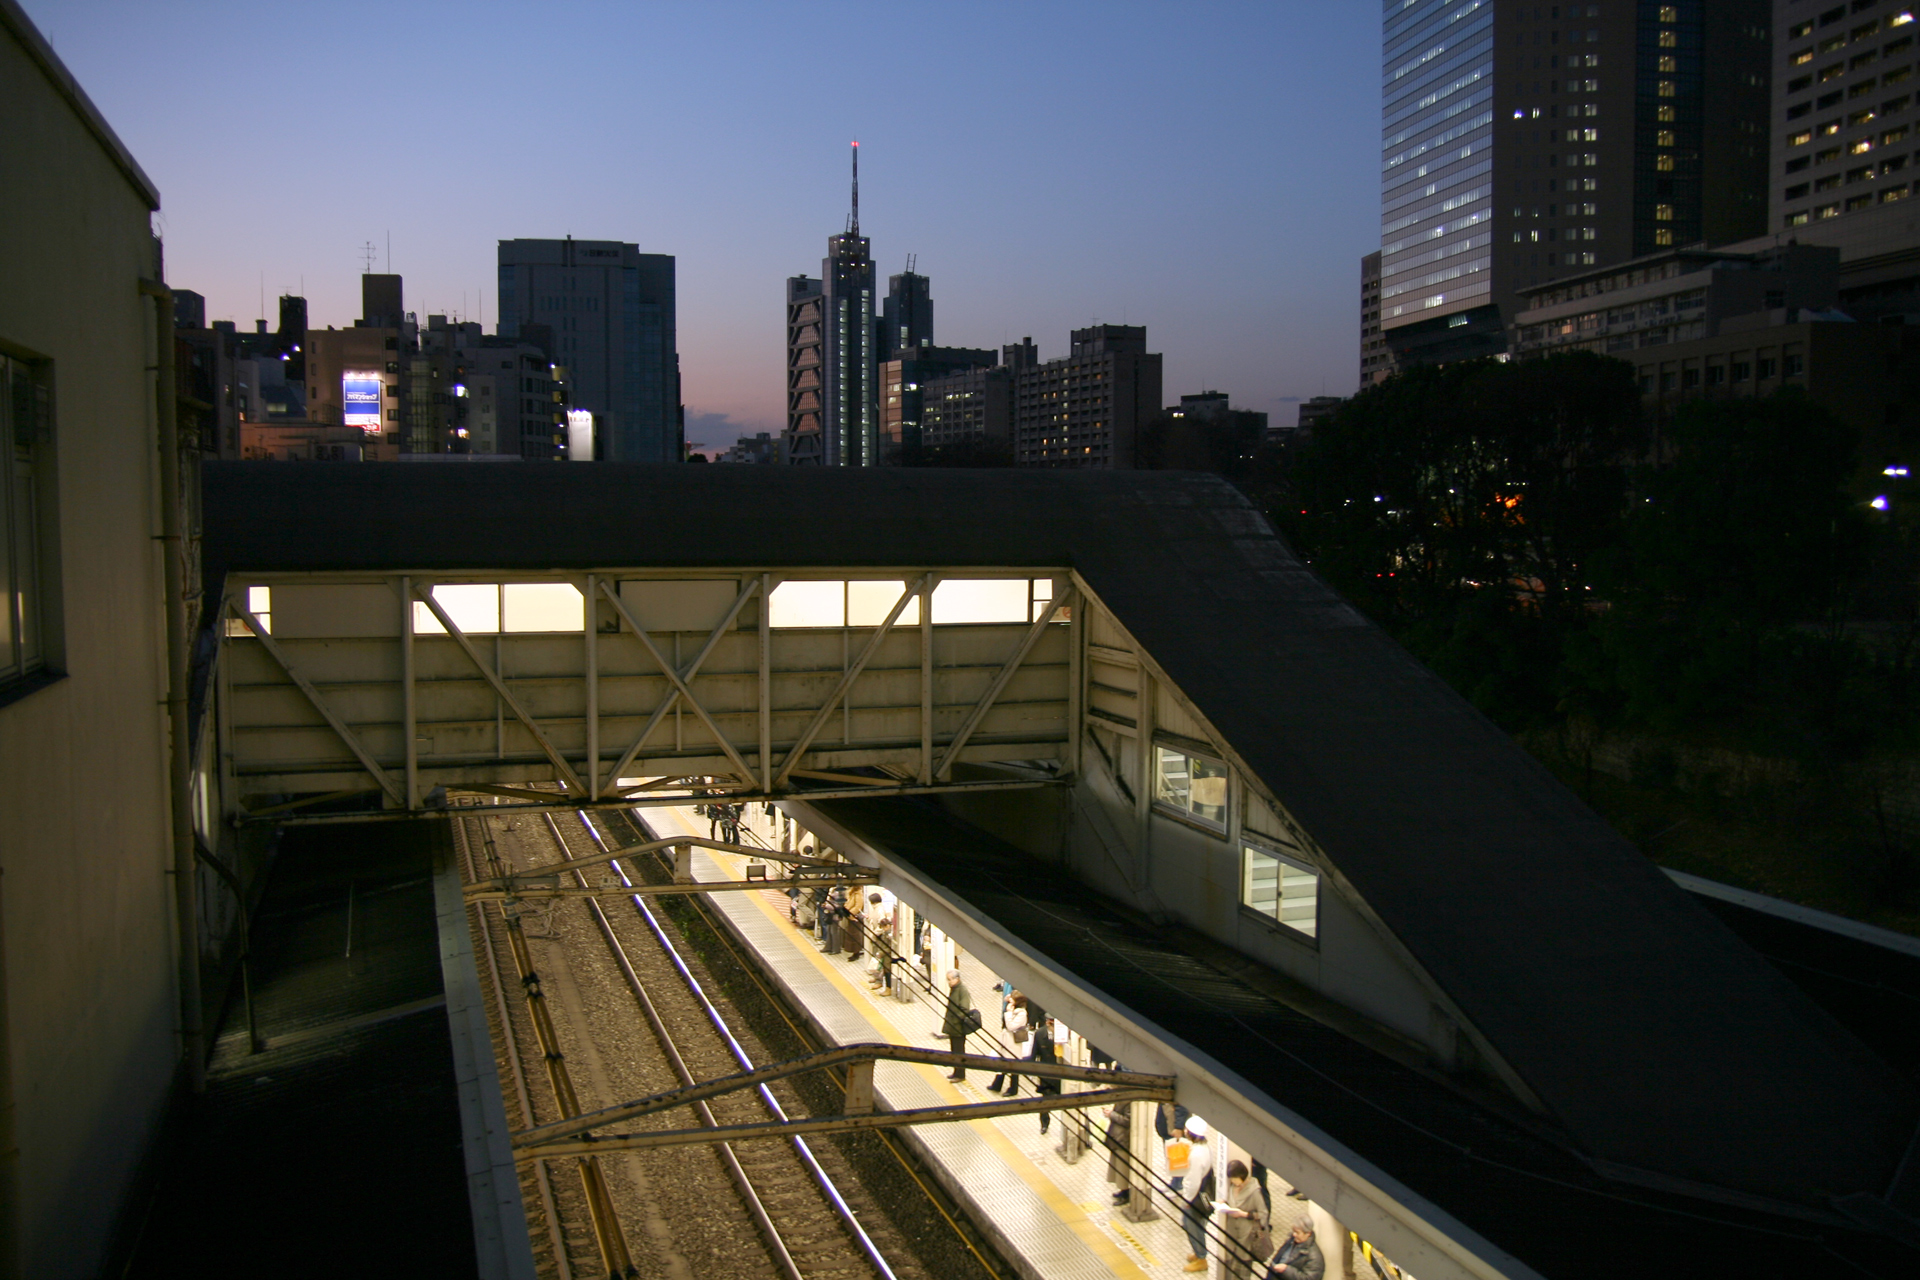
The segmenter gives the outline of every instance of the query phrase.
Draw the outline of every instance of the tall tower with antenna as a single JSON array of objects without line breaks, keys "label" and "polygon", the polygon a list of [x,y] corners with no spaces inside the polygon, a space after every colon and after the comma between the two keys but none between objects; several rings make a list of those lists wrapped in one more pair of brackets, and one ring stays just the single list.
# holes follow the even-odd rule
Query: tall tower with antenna
[{"label": "tall tower with antenna", "polygon": [[825,465],[868,466],[878,462],[874,290],[875,277],[868,239],[860,234],[858,200],[858,141],[852,145],[852,198],[846,232],[829,238],[827,256],[822,263],[822,389],[823,409],[819,461]]}]

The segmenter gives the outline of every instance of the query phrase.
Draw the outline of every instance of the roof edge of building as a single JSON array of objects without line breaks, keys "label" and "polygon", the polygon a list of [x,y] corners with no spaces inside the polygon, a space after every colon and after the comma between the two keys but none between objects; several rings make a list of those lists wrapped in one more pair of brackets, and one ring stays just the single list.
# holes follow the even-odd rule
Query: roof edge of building
[{"label": "roof edge of building", "polygon": [[161,207],[157,187],[143,170],[75,78],[16,0],[0,0],[0,22],[20,43],[30,58],[38,64],[54,88],[61,94],[142,198],[151,212]]}]

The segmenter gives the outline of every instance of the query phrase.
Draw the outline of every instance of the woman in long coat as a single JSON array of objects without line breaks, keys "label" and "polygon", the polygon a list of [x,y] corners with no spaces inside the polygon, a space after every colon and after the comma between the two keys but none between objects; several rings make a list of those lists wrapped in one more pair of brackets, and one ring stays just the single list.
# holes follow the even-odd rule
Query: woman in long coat
[{"label": "woman in long coat", "polygon": [[1231,1160],[1226,1167],[1226,1193],[1219,1199],[1226,1207],[1222,1212],[1222,1226],[1231,1244],[1221,1250],[1217,1263],[1217,1280],[1240,1280],[1249,1273],[1254,1255],[1251,1240],[1267,1222],[1268,1210],[1259,1185],[1249,1176],[1247,1166],[1238,1160]]}]

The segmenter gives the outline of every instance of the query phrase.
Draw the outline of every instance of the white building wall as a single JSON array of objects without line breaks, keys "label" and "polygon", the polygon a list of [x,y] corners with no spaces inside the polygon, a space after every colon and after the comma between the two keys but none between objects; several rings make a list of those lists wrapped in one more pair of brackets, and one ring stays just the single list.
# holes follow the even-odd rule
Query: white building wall
[{"label": "white building wall", "polygon": [[17,1237],[0,1261],[0,1274],[48,1278],[94,1276],[105,1261],[139,1159],[163,1114],[178,1057],[166,766],[165,688],[153,390],[154,312],[138,281],[156,274],[148,199],[86,115],[92,114],[12,0],[0,0],[0,171],[33,180],[0,183],[0,343],[14,356],[52,362],[64,679],[0,703],[0,944],[4,954],[5,1071],[12,1086],[17,1163],[11,1171]]}]

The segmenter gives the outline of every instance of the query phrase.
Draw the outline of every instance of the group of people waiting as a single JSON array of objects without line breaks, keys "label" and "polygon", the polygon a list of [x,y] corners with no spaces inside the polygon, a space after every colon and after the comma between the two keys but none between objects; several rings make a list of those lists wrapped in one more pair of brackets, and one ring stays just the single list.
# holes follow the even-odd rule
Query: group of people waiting
[{"label": "group of people waiting", "polygon": [[[1190,1248],[1184,1271],[1203,1272],[1208,1268],[1209,1244],[1207,1228],[1209,1217],[1218,1216],[1229,1246],[1218,1260],[1218,1280],[1245,1280],[1250,1258],[1263,1269],[1255,1273],[1263,1280],[1324,1280],[1325,1263],[1310,1215],[1296,1215],[1284,1240],[1275,1242],[1271,1228],[1272,1208],[1265,1186],[1265,1170],[1256,1165],[1252,1172],[1242,1160],[1229,1160],[1224,1169],[1226,1188],[1222,1195],[1216,1176],[1213,1146],[1207,1121],[1171,1104],[1162,1104],[1155,1117],[1155,1128],[1166,1149],[1171,1190],[1181,1206],[1181,1220]],[[1115,1207],[1127,1204],[1132,1194],[1128,1172],[1132,1123],[1130,1106],[1107,1108],[1108,1181],[1119,1188],[1112,1197]]]}]

